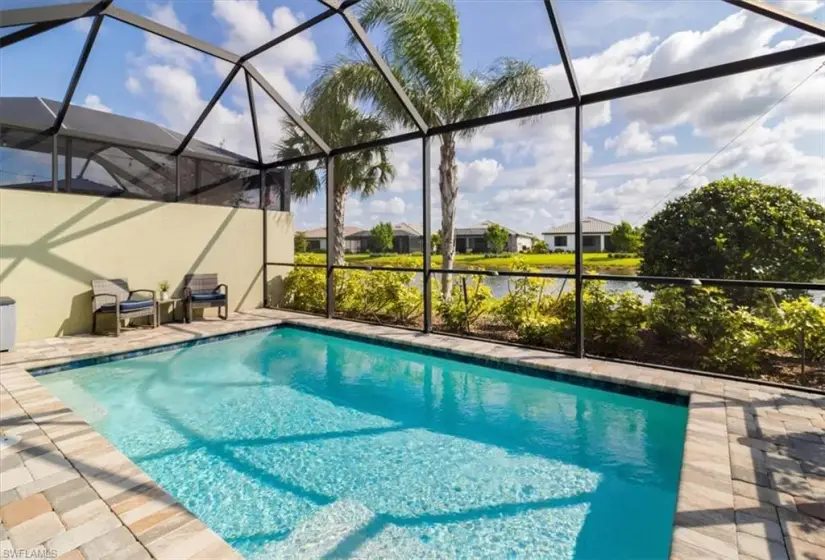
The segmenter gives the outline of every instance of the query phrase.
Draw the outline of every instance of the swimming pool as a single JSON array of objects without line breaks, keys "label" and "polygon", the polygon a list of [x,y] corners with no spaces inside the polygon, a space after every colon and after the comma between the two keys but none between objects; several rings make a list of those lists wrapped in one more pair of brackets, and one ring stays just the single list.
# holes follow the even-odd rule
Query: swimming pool
[{"label": "swimming pool", "polygon": [[345,556],[380,557],[667,558],[669,551],[687,418],[685,405],[534,377],[285,326],[224,340],[39,376],[39,380],[111,441],[166,490],[248,558]]}]

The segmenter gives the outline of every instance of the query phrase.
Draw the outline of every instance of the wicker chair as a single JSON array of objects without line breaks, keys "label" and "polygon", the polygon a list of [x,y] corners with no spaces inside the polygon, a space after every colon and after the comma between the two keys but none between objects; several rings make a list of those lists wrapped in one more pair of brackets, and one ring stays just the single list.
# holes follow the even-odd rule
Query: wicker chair
[{"label": "wicker chair", "polygon": [[[92,332],[97,334],[97,314],[114,314],[116,323],[116,335],[119,336],[121,328],[120,323],[121,319],[129,319],[145,316],[152,317],[152,328],[157,327],[157,313],[155,291],[146,289],[130,290],[126,279],[100,279],[91,281],[93,294],[92,301],[93,323]],[[151,299],[133,299],[132,296],[137,293],[146,293],[151,294]]]},{"label": "wicker chair", "polygon": [[[207,274],[189,274],[185,276],[183,294],[185,303],[186,317],[187,322],[192,322],[192,309],[218,307],[218,316],[225,321],[228,317],[229,302],[227,284],[218,284],[218,276],[214,273]],[[224,315],[220,314],[220,307],[224,307]],[[225,291],[220,291],[221,286]]]}]

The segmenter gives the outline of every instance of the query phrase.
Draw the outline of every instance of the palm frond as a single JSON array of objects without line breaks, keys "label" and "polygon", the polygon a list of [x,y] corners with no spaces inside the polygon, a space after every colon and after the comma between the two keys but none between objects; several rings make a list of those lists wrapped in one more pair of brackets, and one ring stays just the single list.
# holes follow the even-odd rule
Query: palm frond
[{"label": "palm frond", "polygon": [[[461,73],[459,19],[453,0],[365,0],[360,7],[360,21],[367,30],[379,27],[386,33],[385,55],[389,62],[397,71],[396,77],[403,78],[408,85],[421,90],[436,101],[450,98],[450,86]],[[436,102],[434,106],[438,107],[442,103]]]},{"label": "palm frond", "polygon": [[460,119],[465,120],[539,104],[548,100],[551,91],[546,79],[538,68],[530,63],[510,58],[500,58],[485,73],[475,75],[471,80],[476,86],[466,88],[464,97],[460,105],[460,115],[455,115]]}]

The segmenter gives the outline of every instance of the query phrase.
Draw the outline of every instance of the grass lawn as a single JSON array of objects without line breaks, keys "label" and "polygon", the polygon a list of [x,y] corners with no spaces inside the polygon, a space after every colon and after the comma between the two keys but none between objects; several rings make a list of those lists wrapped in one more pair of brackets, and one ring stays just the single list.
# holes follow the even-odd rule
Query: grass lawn
[{"label": "grass lawn", "polygon": [[[607,253],[585,253],[584,256],[586,268],[598,270],[619,269],[626,271],[634,271],[639,267],[640,258],[609,258]],[[489,257],[479,254],[457,254],[455,263],[490,269],[506,269],[512,266],[515,255]],[[526,264],[538,268],[572,268],[574,264],[574,254],[523,254],[519,255]],[[351,254],[344,257],[348,263],[379,266],[392,264],[399,256],[395,255],[376,256],[369,254]],[[441,257],[433,254],[433,263],[436,267],[441,265]]]}]

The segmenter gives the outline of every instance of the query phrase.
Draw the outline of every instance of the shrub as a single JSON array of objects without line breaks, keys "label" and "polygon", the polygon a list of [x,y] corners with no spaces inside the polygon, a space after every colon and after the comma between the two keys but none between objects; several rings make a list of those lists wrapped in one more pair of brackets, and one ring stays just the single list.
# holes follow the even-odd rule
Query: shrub
[{"label": "shrub", "polygon": [[552,348],[563,348],[569,346],[572,340],[570,326],[558,317],[550,316],[532,316],[527,318],[518,325],[517,333],[520,341],[527,344]]},{"label": "shrub", "polygon": [[[596,352],[620,353],[641,347],[642,343],[639,333],[644,328],[645,318],[645,307],[640,295],[631,292],[613,293],[605,289],[603,281],[590,281],[585,284],[583,299],[585,323],[585,335]],[[573,296],[573,311],[575,315],[575,299]]]},{"label": "shrub", "polygon": [[753,315],[745,309],[740,307],[730,311],[723,316],[724,333],[712,342],[701,362],[704,367],[724,373],[743,373],[752,374],[760,371],[760,361],[768,347],[771,336],[771,327],[769,322]]},{"label": "shrub", "polygon": [[[415,284],[415,273],[379,270],[373,271],[338,269],[335,273],[335,309],[342,314],[380,320],[389,320],[396,323],[410,324],[420,313],[423,307],[423,296],[420,289]],[[382,266],[411,268],[420,265],[420,260],[413,257],[398,257],[388,261]]]},{"label": "shrub", "polygon": [[703,367],[724,373],[753,373],[759,370],[761,358],[770,346],[773,338],[771,321],[753,314],[745,308],[735,306],[721,289],[706,287],[684,288],[675,287],[658,289],[647,311],[648,326],[664,343],[695,343],[704,349],[704,356],[699,360]]},{"label": "shrub", "polygon": [[320,268],[294,267],[292,271],[288,274],[284,282],[284,297],[285,307],[298,310],[313,312],[321,312],[325,310],[326,292],[326,269]]},{"label": "shrub", "polygon": [[640,228],[634,228],[629,222],[623,221],[614,227],[610,234],[609,238],[619,253],[634,254],[639,251],[641,243],[641,232]]},{"label": "shrub", "polygon": [[783,323],[778,330],[778,343],[781,348],[801,355],[801,343],[804,343],[806,359],[816,362],[825,360],[825,307],[817,305],[809,297],[802,297],[793,301],[785,301],[780,304],[784,317]]},{"label": "shrub", "polygon": [[[547,293],[554,282],[545,279],[522,277],[508,277],[508,293],[501,299],[495,308],[494,315],[496,320],[516,332],[521,324],[546,310],[547,302]],[[535,272],[536,269],[529,267],[522,258],[516,256],[513,260],[511,270],[521,272]]]},{"label": "shrub", "polygon": [[364,313],[364,308],[366,292],[366,285],[368,281],[370,273],[365,271],[359,270],[336,269],[334,275],[335,311],[344,315],[358,316]]},{"label": "shrub", "polygon": [[657,290],[647,310],[648,327],[665,343],[670,343],[692,339],[710,344],[725,332],[725,316],[730,312],[732,305],[721,289],[707,287],[668,287]]},{"label": "shrub", "polygon": [[[484,315],[490,312],[493,308],[494,300],[490,288],[483,283],[483,277],[479,275],[471,277],[468,282],[468,275],[460,275],[453,284],[449,300],[445,300],[440,290],[432,290],[439,293],[436,308],[436,312],[446,330],[457,332],[470,332],[474,324]],[[466,283],[466,298],[463,284]]]},{"label": "shrub", "polygon": [[[613,293],[605,289],[604,282],[588,281],[584,288],[585,333],[589,350],[595,353],[608,354],[624,353],[641,346],[642,342],[639,333],[645,325],[645,306],[640,296],[630,293]],[[519,340],[527,344],[546,346],[556,348],[570,347],[575,339],[575,320],[576,310],[575,293],[571,291],[562,294],[557,298],[546,298],[542,303],[540,313],[526,316],[518,328]]]},{"label": "shrub", "polygon": [[545,240],[536,240],[533,244],[529,251],[534,254],[545,254],[551,252]]},{"label": "shrub", "polygon": [[641,252],[642,262],[639,273],[643,275],[705,278],[766,279],[804,282],[825,275],[825,207],[812,199],[802,197],[789,188],[762,184],[754,180],[734,176],[712,182],[668,203],[645,224]]},{"label": "shrub", "polygon": [[423,307],[423,297],[420,289],[412,285],[416,274],[412,272],[375,271],[367,274],[367,278],[363,285],[363,307],[367,312],[379,317],[386,317],[397,323],[409,323],[420,314]]}]

